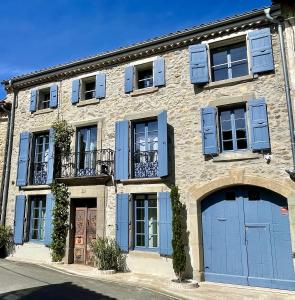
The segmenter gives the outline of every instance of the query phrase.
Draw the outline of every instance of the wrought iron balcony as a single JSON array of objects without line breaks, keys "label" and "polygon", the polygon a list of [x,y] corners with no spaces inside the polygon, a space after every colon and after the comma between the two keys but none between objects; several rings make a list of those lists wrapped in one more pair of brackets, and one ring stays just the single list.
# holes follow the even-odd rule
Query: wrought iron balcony
[{"label": "wrought iron balcony", "polygon": [[145,151],[135,152],[133,158],[134,172],[134,177],[137,178],[148,178],[157,177],[158,171],[158,151],[156,150],[153,150],[149,151]]},{"label": "wrought iron balcony", "polygon": [[33,185],[42,185],[46,184],[47,178],[47,167],[48,163],[46,162],[34,162],[32,168],[32,174],[31,181]]},{"label": "wrought iron balcony", "polygon": [[56,172],[57,170],[56,178],[69,178],[96,177],[112,175],[114,168],[114,151],[110,149],[101,149],[101,150],[78,152],[74,152],[67,157],[61,156],[61,159],[56,160],[60,162],[60,166],[56,166]]}]

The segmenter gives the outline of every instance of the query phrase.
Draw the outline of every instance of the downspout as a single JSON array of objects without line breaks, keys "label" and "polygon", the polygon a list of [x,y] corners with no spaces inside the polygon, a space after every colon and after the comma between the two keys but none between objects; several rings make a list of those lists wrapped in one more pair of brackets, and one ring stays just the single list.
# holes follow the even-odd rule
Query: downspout
[{"label": "downspout", "polygon": [[284,39],[283,30],[283,18],[279,17],[275,20],[270,14],[270,8],[268,8],[264,10],[266,16],[269,21],[277,25],[280,45],[280,53],[282,64],[283,73],[284,77],[285,91],[287,106],[288,113],[289,129],[291,141],[292,158],[293,164],[291,168],[286,170],[286,171],[290,176],[290,177],[295,179],[295,137],[293,113],[291,94],[289,80],[288,69],[286,61],[286,55]]},{"label": "downspout", "polygon": [[[17,95],[17,91],[14,91],[14,96],[12,106],[10,122],[9,131],[8,143],[7,150],[7,154],[5,171],[4,184],[1,215],[1,225],[5,225],[7,208],[8,195],[10,176],[11,160],[12,152],[13,140],[14,124],[15,114],[15,110]],[[11,83],[10,81],[10,85],[11,87]]]}]

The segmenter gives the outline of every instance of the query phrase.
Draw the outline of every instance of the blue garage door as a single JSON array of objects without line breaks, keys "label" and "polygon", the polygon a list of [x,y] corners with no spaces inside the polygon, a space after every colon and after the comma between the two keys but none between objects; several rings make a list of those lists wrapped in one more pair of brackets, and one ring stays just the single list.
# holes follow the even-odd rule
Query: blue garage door
[{"label": "blue garage door", "polygon": [[288,210],[286,198],[267,190],[248,186],[225,189],[217,192],[204,199],[201,204],[202,212],[205,280],[209,281],[284,289],[295,290],[295,278],[292,255]]}]

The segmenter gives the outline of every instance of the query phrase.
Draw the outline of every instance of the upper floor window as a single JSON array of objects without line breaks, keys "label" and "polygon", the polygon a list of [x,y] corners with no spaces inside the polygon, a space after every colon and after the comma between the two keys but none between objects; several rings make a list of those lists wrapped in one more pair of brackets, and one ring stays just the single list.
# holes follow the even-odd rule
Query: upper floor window
[{"label": "upper floor window", "polygon": [[39,110],[49,108],[50,106],[50,88],[46,88],[38,91],[38,108]]},{"label": "upper floor window", "polygon": [[95,98],[96,85],[96,81],[95,77],[90,77],[81,80],[81,100],[87,100]]},{"label": "upper floor window", "polygon": [[45,195],[43,196],[34,196],[30,197],[30,215],[29,232],[29,236],[30,240],[37,241],[43,241],[45,238],[45,227],[46,205],[46,197]]},{"label": "upper floor window", "polygon": [[136,88],[139,89],[150,87],[154,86],[153,85],[153,64],[151,63],[146,64],[140,65],[135,67],[136,73]]},{"label": "upper floor window", "polygon": [[52,86],[35,90],[31,90],[30,105],[29,110],[32,114],[33,113],[37,110],[41,110],[51,108],[56,108],[58,105],[58,86],[56,85],[52,85]]}]

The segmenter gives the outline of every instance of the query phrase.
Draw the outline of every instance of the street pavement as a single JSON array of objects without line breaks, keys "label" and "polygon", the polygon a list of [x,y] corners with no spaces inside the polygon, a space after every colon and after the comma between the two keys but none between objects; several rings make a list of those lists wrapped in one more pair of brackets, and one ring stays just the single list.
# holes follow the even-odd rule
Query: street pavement
[{"label": "street pavement", "polygon": [[90,300],[94,299],[99,300],[123,299],[131,300],[135,299],[146,300],[153,300],[151,299],[164,300],[175,299],[168,296],[151,291],[143,288],[131,286],[123,284],[103,282],[98,280],[84,278],[41,267],[41,266],[20,262],[15,262],[0,259],[0,300],[7,300],[29,299],[38,300],[53,300],[73,299],[77,300],[81,299],[86,300]]}]

